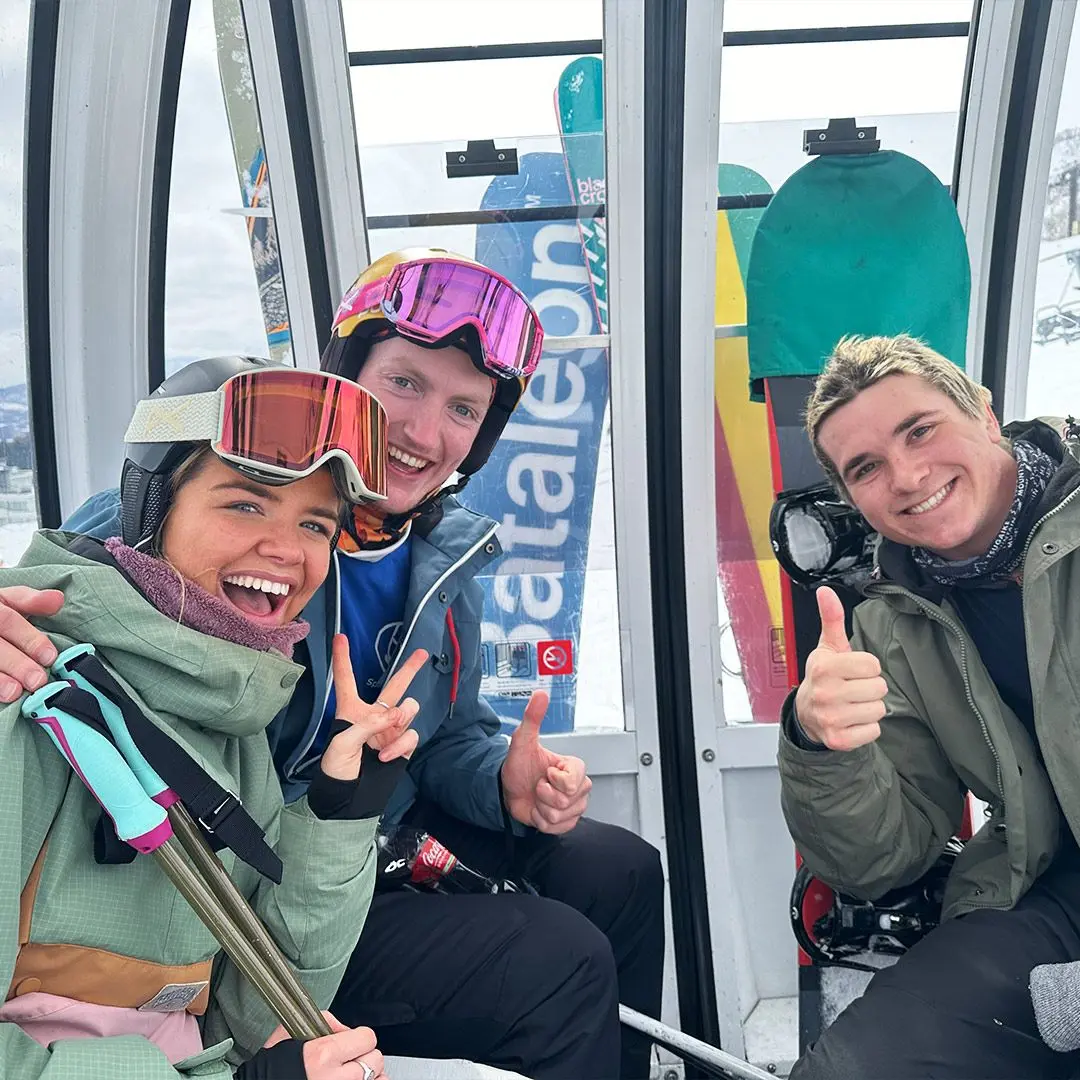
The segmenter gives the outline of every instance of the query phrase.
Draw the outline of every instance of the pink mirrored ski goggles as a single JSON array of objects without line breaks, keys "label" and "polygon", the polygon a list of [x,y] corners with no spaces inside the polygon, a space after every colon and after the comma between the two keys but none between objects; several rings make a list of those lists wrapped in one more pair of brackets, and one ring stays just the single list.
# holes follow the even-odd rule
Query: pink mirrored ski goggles
[{"label": "pink mirrored ski goggles", "polygon": [[436,342],[469,325],[476,329],[483,353],[483,368],[492,375],[503,378],[531,377],[542,354],[543,332],[537,315],[521,292],[505,278],[484,267],[450,260],[424,260],[398,264],[386,277],[348,291],[335,316],[333,327],[375,308],[401,335],[425,342]]}]

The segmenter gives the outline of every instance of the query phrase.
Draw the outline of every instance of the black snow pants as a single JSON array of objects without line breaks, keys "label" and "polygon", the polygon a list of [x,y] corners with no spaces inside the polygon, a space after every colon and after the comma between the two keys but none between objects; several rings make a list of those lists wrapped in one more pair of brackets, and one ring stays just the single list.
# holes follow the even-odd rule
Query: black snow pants
[{"label": "black snow pants", "polygon": [[[397,892],[377,894],[331,1010],[344,1024],[373,1026],[385,1054],[437,1058],[460,1057],[510,1069],[541,1080],[645,1080],[649,1073],[650,1044],[639,1034],[619,1029],[618,1001],[654,1017],[659,1016],[664,948],[664,881],[658,852],[637,836],[620,828],[584,819],[568,834],[556,837],[537,833],[515,841],[516,868],[542,895],[437,895]],[[411,809],[406,822],[430,832],[464,863],[488,875],[496,872],[507,855],[506,835],[462,822],[422,802]]]},{"label": "black snow pants", "polygon": [[1012,911],[977,911],[946,922],[913,947],[895,965],[874,976],[864,996],[850,1005],[792,1070],[790,1080],[1043,1080],[1075,1080],[1080,1077],[1080,1053],[1062,1054],[1049,1049],[1040,1038],[1029,991],[1029,975],[1034,966],[1080,960],[1080,870],[1073,863],[1063,868],[1052,867]]}]

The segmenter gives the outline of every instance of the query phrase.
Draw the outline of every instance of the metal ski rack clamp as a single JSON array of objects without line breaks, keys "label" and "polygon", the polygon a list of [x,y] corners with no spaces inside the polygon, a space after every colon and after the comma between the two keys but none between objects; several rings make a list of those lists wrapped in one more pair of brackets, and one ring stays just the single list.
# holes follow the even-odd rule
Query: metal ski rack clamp
[{"label": "metal ski rack clamp", "polygon": [[874,126],[858,127],[854,118],[830,119],[827,127],[823,129],[806,129],[803,133],[803,151],[810,156],[845,154],[869,154],[880,150],[880,142],[877,138],[877,132]]},{"label": "metal ski rack clamp", "polygon": [[508,175],[517,175],[519,171],[517,150],[513,148],[496,148],[494,140],[468,140],[466,150],[452,150],[445,153],[447,179],[466,177]]}]

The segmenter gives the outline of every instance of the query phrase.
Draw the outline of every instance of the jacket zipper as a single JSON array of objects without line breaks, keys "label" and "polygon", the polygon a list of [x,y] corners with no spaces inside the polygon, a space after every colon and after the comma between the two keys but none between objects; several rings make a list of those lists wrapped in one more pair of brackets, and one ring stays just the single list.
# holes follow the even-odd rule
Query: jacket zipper
[{"label": "jacket zipper", "polygon": [[406,647],[420,617],[427,603],[444,582],[465,563],[486,543],[495,535],[499,527],[496,523],[464,553],[461,558],[445,571],[430,587],[418,605],[412,620],[399,648],[397,654],[386,675],[386,679],[392,678],[403,658],[407,655]]},{"label": "jacket zipper", "polygon": [[[960,645],[961,663],[961,671],[968,703],[979,722],[984,739],[994,759],[998,792],[1001,804],[1003,822],[1007,821],[1007,814],[1003,788],[1003,777],[1000,759],[989,734],[988,728],[983,717],[975,703],[971,689],[967,657],[967,647],[960,627],[939,610],[927,605],[915,594],[901,586],[879,585],[874,585],[874,591],[896,595],[902,595],[910,599],[931,619],[943,625],[955,634]],[[969,909],[999,907],[1000,905],[968,900],[965,906]]]},{"label": "jacket zipper", "polygon": [[956,637],[960,645],[961,671],[968,703],[979,722],[984,739],[995,761],[996,774],[998,793],[1001,800],[1003,815],[1005,817],[1005,804],[1003,788],[1003,777],[1000,759],[989,733],[988,728],[983,717],[975,703],[970,684],[967,647],[961,628],[939,609],[926,603],[918,596],[902,586],[878,584],[874,586],[873,592],[905,596],[914,602],[928,617],[949,629]]}]

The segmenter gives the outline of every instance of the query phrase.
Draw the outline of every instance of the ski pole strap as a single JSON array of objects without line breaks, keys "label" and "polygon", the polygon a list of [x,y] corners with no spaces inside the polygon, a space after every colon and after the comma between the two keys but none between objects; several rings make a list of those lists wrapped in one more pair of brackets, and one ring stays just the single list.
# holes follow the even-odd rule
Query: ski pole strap
[{"label": "ski pole strap", "polygon": [[[180,746],[148,718],[92,652],[69,649],[55,663],[70,678],[77,677],[86,682],[90,690],[67,684],[51,698],[51,703],[79,718],[114,742],[118,741],[107,723],[97,696],[101,695],[119,709],[119,718],[113,716],[113,726],[122,723],[141,760],[155,777],[179,798],[205,831],[215,851],[227,846],[238,858],[278,885],[282,879],[282,861],[267,843],[262,830],[246,810],[236,795],[223,787]],[[149,774],[138,767],[135,774],[145,783]]]}]

